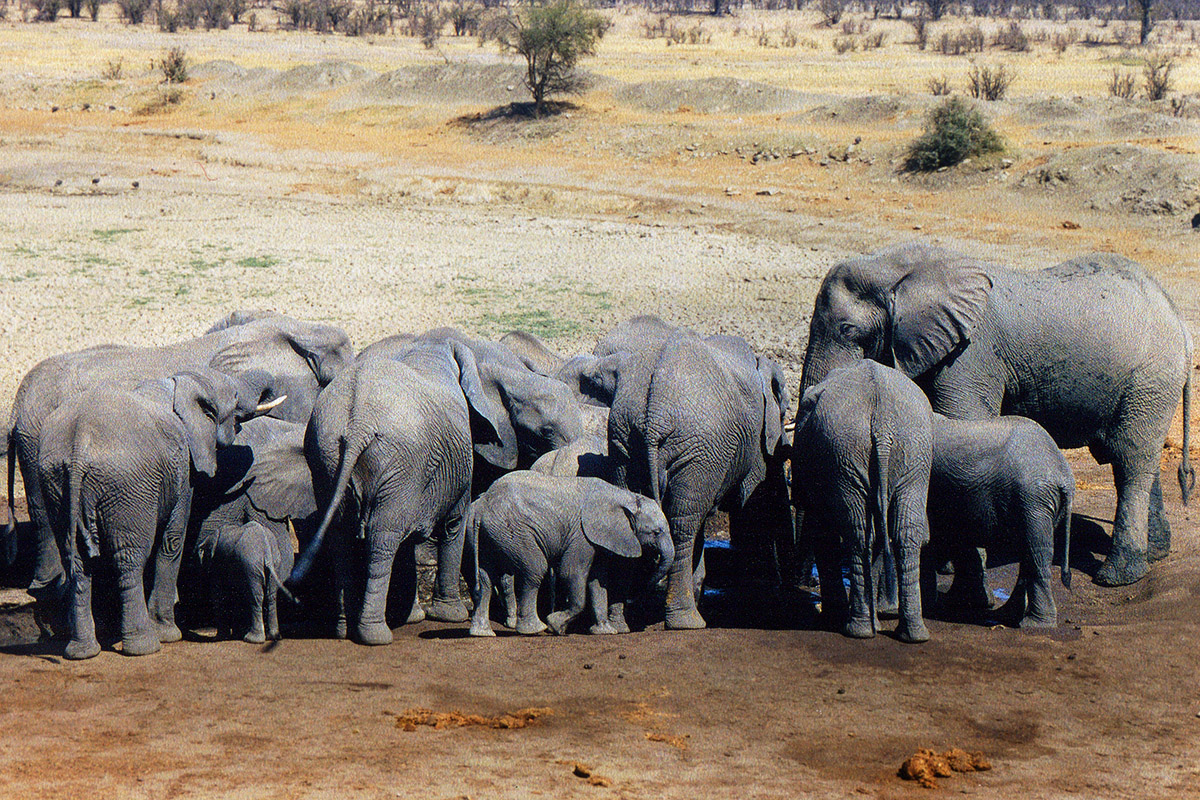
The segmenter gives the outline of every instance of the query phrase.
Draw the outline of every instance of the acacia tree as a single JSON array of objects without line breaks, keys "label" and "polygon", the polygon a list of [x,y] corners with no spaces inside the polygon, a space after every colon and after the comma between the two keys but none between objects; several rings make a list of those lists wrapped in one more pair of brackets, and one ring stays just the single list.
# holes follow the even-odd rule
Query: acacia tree
[{"label": "acacia tree", "polygon": [[1133,0],[1133,5],[1137,8],[1140,13],[1140,43],[1143,47],[1147,44],[1150,31],[1153,25],[1153,21],[1151,17],[1151,10],[1156,0]]},{"label": "acacia tree", "polygon": [[546,96],[575,90],[580,85],[574,69],[580,57],[594,54],[599,40],[607,27],[605,19],[576,0],[554,0],[548,3],[527,5],[508,15],[495,33],[501,48],[518,52],[526,61],[525,83],[534,99],[536,115],[544,111]]}]

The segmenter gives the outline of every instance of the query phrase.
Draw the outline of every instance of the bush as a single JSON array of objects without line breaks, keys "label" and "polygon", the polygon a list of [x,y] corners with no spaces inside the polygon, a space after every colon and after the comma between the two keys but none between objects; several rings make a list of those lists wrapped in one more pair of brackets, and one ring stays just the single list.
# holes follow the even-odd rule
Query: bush
[{"label": "bush", "polygon": [[850,36],[839,36],[834,39],[832,44],[833,48],[839,55],[843,55],[848,52],[852,52],[857,49],[858,43],[856,37]]},{"label": "bush", "polygon": [[61,0],[31,0],[31,6],[34,12],[33,21],[38,22],[53,22],[57,19],[61,6]]},{"label": "bush", "polygon": [[996,33],[992,44],[998,48],[1015,52],[1027,52],[1030,48],[1029,39],[1017,21],[1013,21]]},{"label": "bush", "polygon": [[117,0],[117,4],[123,19],[130,24],[141,24],[144,20],[146,13],[152,6],[152,0]]},{"label": "bush", "polygon": [[155,68],[162,72],[165,83],[184,83],[188,78],[185,49],[177,46],[165,52],[161,58],[154,63]]},{"label": "bush", "polygon": [[525,6],[509,14],[497,30],[497,39],[502,49],[515,51],[526,59],[525,83],[534,99],[535,113],[542,114],[547,96],[577,89],[579,85],[575,72],[575,66],[581,57],[594,54],[599,40],[607,28],[604,18],[574,0],[554,0],[548,4]]},{"label": "bush", "polygon": [[912,171],[930,171],[957,164],[968,158],[1003,151],[1003,145],[1000,136],[989,124],[979,109],[958,97],[952,97],[931,111],[923,134],[909,146],[904,165],[905,169]]},{"label": "bush", "polygon": [[1008,71],[1006,67],[1002,65],[996,67],[972,65],[968,73],[968,91],[973,98],[988,101],[994,101],[1002,99],[1015,78],[1015,74]]},{"label": "bush", "polygon": [[101,77],[106,80],[118,80],[122,77],[124,68],[123,58],[119,57],[118,58],[107,61],[101,73]]},{"label": "bush", "polygon": [[1135,74],[1131,72],[1123,71],[1118,68],[1114,68],[1112,72],[1108,86],[1110,95],[1125,100],[1132,99],[1136,93],[1136,81]]},{"label": "bush", "polygon": [[882,48],[886,41],[886,33],[882,31],[878,31],[869,34],[864,37],[862,41],[862,47],[863,51]]},{"label": "bush", "polygon": [[928,40],[928,17],[923,12],[916,17],[908,20],[914,29],[915,37],[915,42],[919,50],[924,51],[926,48]]},{"label": "bush", "polygon": [[1148,99],[1154,101],[1163,99],[1172,87],[1171,80],[1171,75],[1174,65],[1174,58],[1168,54],[1159,53],[1148,56],[1145,60],[1143,67],[1144,88]]},{"label": "bush", "polygon": [[432,49],[436,44],[446,20],[440,10],[431,5],[415,11],[409,22],[409,27],[412,34],[418,38],[426,49]]},{"label": "bush", "polygon": [[343,25],[343,32],[348,36],[382,35],[387,33],[393,22],[390,6],[379,6],[373,0],[369,0],[366,4],[358,7],[351,13]]},{"label": "bush", "polygon": [[931,77],[927,82],[927,86],[931,94],[935,96],[949,96],[951,92],[950,80],[946,75],[935,77]]}]

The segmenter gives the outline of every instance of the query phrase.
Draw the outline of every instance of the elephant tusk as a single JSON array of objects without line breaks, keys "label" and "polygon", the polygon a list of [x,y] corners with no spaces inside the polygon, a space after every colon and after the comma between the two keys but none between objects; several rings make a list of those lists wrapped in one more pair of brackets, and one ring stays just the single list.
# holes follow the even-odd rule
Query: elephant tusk
[{"label": "elephant tusk", "polygon": [[287,399],[287,395],[285,394],[269,402],[260,404],[256,407],[255,412],[256,415],[260,415],[265,414],[282,404]]}]

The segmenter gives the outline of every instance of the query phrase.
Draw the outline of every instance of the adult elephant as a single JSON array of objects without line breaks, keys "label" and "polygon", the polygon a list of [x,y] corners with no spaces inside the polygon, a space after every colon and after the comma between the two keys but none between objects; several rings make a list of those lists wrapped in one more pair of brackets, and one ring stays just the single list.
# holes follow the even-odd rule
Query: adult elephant
[{"label": "adult elephant", "polygon": [[677,329],[656,318],[645,317],[625,323],[599,343],[597,355],[623,351],[631,355],[617,385],[609,420],[608,437],[615,483],[659,502],[668,520],[676,550],[668,581],[665,622],[670,629],[693,629],[706,625],[695,604],[704,521],[717,506],[730,512],[731,537],[736,545],[750,515],[758,525],[778,525],[792,529],[783,469],[788,448],[782,420],[790,402],[781,369],[769,359],[757,356],[746,342],[736,337],[716,336],[704,340],[689,330]]},{"label": "adult elephant", "polygon": [[49,357],[33,367],[18,387],[7,430],[9,519],[0,544],[10,560],[15,556],[14,482],[16,466],[20,466],[31,521],[35,524],[38,547],[30,593],[53,606],[62,590],[63,567],[48,522],[36,469],[42,425],[47,416],[69,398],[101,383],[118,388],[133,388],[144,381],[163,378],[182,371],[210,367],[233,376],[253,373],[265,395],[288,397],[285,403],[271,413],[275,418],[306,423],[318,392],[354,358],[350,340],[342,329],[265,312],[234,312],[197,339],[151,347],[106,345]]},{"label": "adult elephant", "polygon": [[[297,585],[305,579],[332,525],[333,564],[338,588],[339,637],[351,631],[364,644],[387,644],[393,640],[386,616],[393,564],[398,554],[411,566],[414,541],[431,537],[438,542],[438,566],[431,617],[446,621],[464,621],[468,616],[459,591],[464,520],[471,497],[473,450],[499,466],[516,465],[516,438],[506,414],[484,392],[472,350],[456,343],[418,343],[391,357],[361,358],[320,395],[306,434],[305,444],[319,507],[325,510],[319,527],[297,562],[289,581]],[[412,622],[422,617],[413,586],[404,611]],[[358,580],[351,580],[351,551],[361,542],[360,574]]]},{"label": "adult elephant", "polygon": [[1181,392],[1185,415],[1183,457],[1177,474],[1185,503],[1195,478],[1188,457],[1192,348],[1191,336],[1163,289],[1135,263],[1114,254],[1091,254],[1034,273],[1013,271],[940,248],[911,242],[837,264],[826,276],[816,297],[800,392],[821,381],[834,368],[865,358],[893,364],[925,389],[935,411],[960,419],[1022,414],[1041,424],[1062,449],[1087,445],[1099,463],[1111,463],[1118,495],[1111,552],[1095,578],[1100,585],[1122,585],[1136,582],[1148,572],[1148,561],[1165,556],[1169,548],[1169,528],[1162,507],[1159,465],[1163,444]]}]

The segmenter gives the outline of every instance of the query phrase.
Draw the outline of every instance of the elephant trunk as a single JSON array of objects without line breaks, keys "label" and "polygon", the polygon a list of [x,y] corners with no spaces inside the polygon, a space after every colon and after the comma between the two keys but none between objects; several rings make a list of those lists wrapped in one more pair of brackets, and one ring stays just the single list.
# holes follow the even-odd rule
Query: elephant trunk
[{"label": "elephant trunk", "polygon": [[653,543],[654,549],[659,553],[659,561],[650,582],[650,586],[657,586],[668,574],[673,564],[675,556],[675,546],[669,530],[664,530],[656,536]]}]

